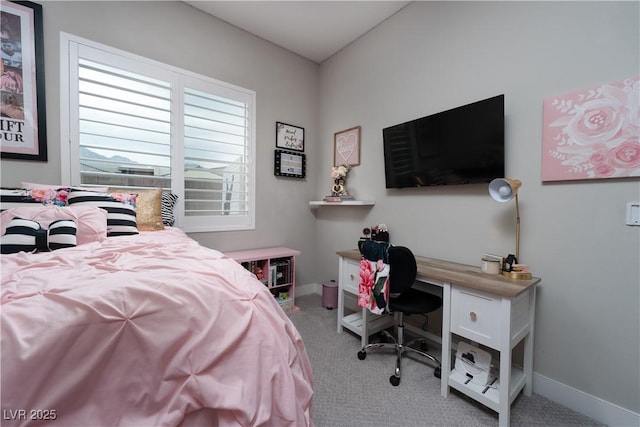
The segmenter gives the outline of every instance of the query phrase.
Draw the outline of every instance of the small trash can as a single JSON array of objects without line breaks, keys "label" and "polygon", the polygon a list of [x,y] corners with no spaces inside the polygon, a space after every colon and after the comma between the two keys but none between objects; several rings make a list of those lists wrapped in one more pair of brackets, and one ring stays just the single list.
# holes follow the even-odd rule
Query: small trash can
[{"label": "small trash can", "polygon": [[322,306],[327,309],[332,309],[337,307],[338,301],[338,284],[335,280],[331,280],[322,283]]}]

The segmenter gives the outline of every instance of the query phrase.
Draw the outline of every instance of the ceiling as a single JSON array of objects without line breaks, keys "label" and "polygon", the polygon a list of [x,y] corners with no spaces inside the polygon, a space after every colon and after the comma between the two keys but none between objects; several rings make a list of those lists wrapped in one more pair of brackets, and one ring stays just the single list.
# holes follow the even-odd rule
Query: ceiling
[{"label": "ceiling", "polygon": [[321,63],[343,48],[407,5],[409,1],[184,1],[192,6],[253,34],[317,63]]}]

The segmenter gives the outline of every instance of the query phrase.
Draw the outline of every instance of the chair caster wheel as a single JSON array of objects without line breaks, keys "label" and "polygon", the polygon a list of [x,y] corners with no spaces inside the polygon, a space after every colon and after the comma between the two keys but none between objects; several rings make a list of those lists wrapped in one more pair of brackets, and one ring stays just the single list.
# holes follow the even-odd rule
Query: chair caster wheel
[{"label": "chair caster wheel", "polygon": [[441,367],[436,367],[434,370],[434,376],[438,378],[441,378]]},{"label": "chair caster wheel", "polygon": [[394,375],[393,375],[391,376],[390,376],[389,380],[392,386],[398,386],[400,382],[400,377],[398,377]]},{"label": "chair caster wheel", "polygon": [[363,360],[365,359],[367,354],[366,352],[361,350],[362,351],[359,351],[357,355],[359,360]]}]

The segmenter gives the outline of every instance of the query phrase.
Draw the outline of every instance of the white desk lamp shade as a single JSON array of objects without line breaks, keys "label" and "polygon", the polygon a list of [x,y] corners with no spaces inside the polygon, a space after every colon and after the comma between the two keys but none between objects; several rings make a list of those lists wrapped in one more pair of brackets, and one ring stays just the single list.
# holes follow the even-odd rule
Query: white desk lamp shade
[{"label": "white desk lamp shade", "polygon": [[497,201],[502,202],[507,202],[511,200],[517,193],[518,189],[521,185],[521,181],[507,178],[496,178],[490,182],[489,187],[489,192],[492,198]]}]

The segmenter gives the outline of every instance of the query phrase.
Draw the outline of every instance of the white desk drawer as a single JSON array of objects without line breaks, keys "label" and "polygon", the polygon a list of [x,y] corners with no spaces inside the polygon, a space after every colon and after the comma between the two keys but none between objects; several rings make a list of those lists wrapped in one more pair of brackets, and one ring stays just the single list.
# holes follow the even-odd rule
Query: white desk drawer
[{"label": "white desk drawer", "polygon": [[359,261],[345,259],[343,265],[342,277],[340,279],[340,285],[345,292],[353,294],[358,295],[359,291],[359,275],[360,265]]},{"label": "white desk drawer", "polygon": [[500,344],[501,323],[500,319],[501,311],[501,299],[486,293],[459,288],[453,286],[451,292],[451,331],[454,333],[492,348],[499,348]]}]

